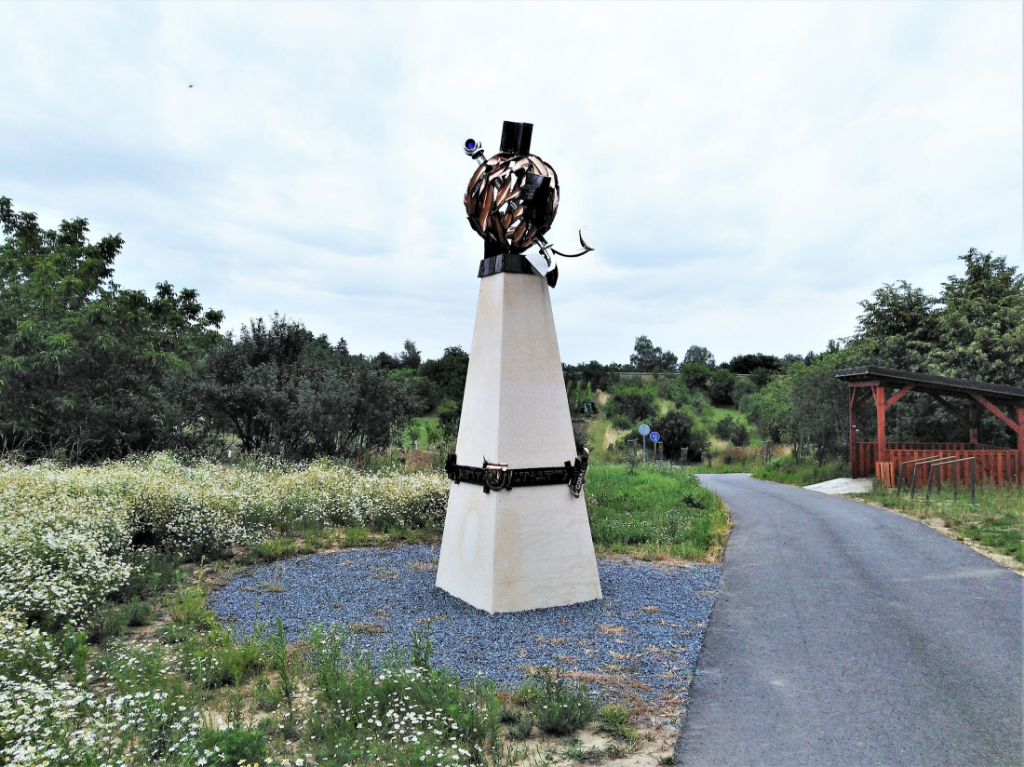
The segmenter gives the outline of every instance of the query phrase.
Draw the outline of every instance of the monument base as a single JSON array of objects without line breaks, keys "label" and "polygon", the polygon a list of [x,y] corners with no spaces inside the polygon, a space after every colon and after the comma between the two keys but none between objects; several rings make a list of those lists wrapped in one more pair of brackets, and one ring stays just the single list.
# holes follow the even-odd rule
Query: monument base
[{"label": "monument base", "polygon": [[[481,466],[484,460],[508,465],[511,470],[556,467],[577,458],[547,283],[538,275],[503,272],[482,278],[456,453],[458,465]],[[492,613],[529,610],[600,599],[602,595],[584,497],[575,498],[567,485],[549,485],[484,492],[480,485],[463,482],[451,486],[435,585],[479,609]]]},{"label": "monument base", "polygon": [[480,486],[462,483],[452,487],[436,581],[437,586],[477,608],[491,613],[520,611],[559,606],[598,599],[602,596],[584,498],[574,498],[566,486],[530,487],[484,494]]}]

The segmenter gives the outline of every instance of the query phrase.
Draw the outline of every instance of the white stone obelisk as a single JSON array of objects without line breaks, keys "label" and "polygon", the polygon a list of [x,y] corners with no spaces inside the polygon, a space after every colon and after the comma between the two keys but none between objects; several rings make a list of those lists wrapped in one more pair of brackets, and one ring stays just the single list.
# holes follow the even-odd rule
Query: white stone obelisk
[{"label": "white stone obelisk", "polygon": [[[539,275],[503,272],[480,279],[480,289],[456,453],[458,465],[481,466],[484,460],[517,469],[557,467],[577,457],[547,283]],[[575,498],[567,485],[545,485],[484,492],[481,485],[464,482],[452,484],[435,585],[475,607],[491,613],[529,610],[600,599],[602,595],[584,496]]]}]

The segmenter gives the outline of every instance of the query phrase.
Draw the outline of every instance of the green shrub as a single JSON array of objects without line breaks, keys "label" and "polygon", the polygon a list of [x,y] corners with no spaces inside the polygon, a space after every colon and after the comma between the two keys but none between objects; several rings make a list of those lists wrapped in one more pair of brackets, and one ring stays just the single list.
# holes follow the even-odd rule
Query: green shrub
[{"label": "green shrub", "polygon": [[225,730],[207,729],[202,734],[202,742],[205,749],[214,753],[207,765],[219,767],[235,767],[240,764],[250,765],[264,761],[267,754],[264,734],[260,731],[254,731],[233,727]]},{"label": "green shrub", "polygon": [[595,716],[596,704],[590,696],[586,686],[575,682],[562,675],[559,668],[541,668],[539,684],[535,679],[528,679],[522,687],[534,687],[536,692],[528,696],[533,699],[529,707],[539,729],[546,733],[556,736],[565,736],[577,731],[591,722]]},{"label": "green shrub", "polygon": [[735,423],[735,421],[731,415],[727,415],[721,419],[715,424],[714,431],[715,435],[720,439],[725,440],[730,440]]},{"label": "green shrub", "polygon": [[739,447],[747,446],[750,442],[750,437],[748,429],[742,423],[736,422],[730,430],[729,438],[733,444]]},{"label": "green shrub", "polygon": [[626,424],[618,428],[628,428],[648,419],[656,414],[655,399],[651,392],[643,390],[628,390],[613,394],[609,402],[609,411],[613,418],[613,422],[617,425],[621,423]]},{"label": "green shrub", "polygon": [[661,440],[666,458],[673,460],[685,457],[690,460],[699,460],[700,455],[709,445],[709,440],[707,434],[701,427],[695,417],[684,411],[679,409],[670,411],[663,416],[653,420],[651,424],[652,431],[658,432]]}]

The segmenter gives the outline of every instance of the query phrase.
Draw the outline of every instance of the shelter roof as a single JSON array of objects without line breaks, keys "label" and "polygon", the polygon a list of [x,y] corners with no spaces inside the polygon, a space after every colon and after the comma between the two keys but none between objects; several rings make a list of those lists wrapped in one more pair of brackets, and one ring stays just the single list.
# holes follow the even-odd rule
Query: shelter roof
[{"label": "shelter roof", "polygon": [[901,388],[913,384],[914,390],[970,398],[974,393],[988,398],[1020,405],[1024,405],[1024,388],[921,373],[870,365],[865,365],[838,371],[835,378],[852,383],[866,381],[877,381],[886,386]]}]

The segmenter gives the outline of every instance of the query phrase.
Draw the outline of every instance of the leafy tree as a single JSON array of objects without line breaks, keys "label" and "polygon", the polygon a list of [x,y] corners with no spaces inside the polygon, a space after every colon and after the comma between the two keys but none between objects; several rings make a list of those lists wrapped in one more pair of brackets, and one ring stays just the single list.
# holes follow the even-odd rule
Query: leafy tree
[{"label": "leafy tree", "polygon": [[855,341],[862,354],[880,364],[901,369],[923,372],[928,366],[929,358],[938,339],[935,308],[936,300],[904,281],[893,284],[886,284],[872,293],[873,299],[860,302],[863,312],[859,318]]},{"label": "leafy tree", "polygon": [[953,275],[944,283],[936,319],[938,342],[932,349],[930,360],[932,368],[942,374],[1019,386],[1024,385],[1024,276],[1006,262],[1005,257],[995,257],[972,248],[959,259],[964,262],[965,272],[963,278]]},{"label": "leafy tree", "polygon": [[747,427],[742,423],[737,421],[733,425],[729,433],[728,439],[737,447],[746,447],[750,442],[750,436]]},{"label": "leafy tree", "polygon": [[708,394],[713,404],[718,405],[728,405],[732,404],[732,393],[737,380],[736,376],[727,369],[720,368],[712,371],[708,385]]},{"label": "leafy tree", "polygon": [[750,374],[759,369],[764,369],[776,373],[781,373],[784,369],[783,361],[773,355],[758,354],[747,354],[734,356],[725,366],[735,374]]},{"label": "leafy tree", "polygon": [[383,351],[373,357],[371,363],[378,369],[390,371],[401,369],[403,366],[398,358],[386,352]]},{"label": "leafy tree", "polygon": [[649,337],[642,335],[636,339],[634,352],[630,357],[630,364],[636,370],[644,372],[675,372],[678,362],[676,355],[670,351],[664,351],[659,347],[655,347]]},{"label": "leafy tree", "polygon": [[403,350],[399,356],[399,362],[401,367],[416,370],[420,367],[421,361],[421,355],[415,344],[411,339],[407,339],[403,345]]},{"label": "leafy tree", "polygon": [[694,390],[707,390],[711,375],[711,369],[706,365],[702,363],[695,363],[691,362],[683,365],[680,370],[680,375],[687,388]]},{"label": "leafy tree", "polygon": [[439,423],[442,438],[450,444],[455,442],[457,438],[460,425],[461,415],[461,406],[456,403],[449,403],[442,406],[438,411]]},{"label": "leafy tree", "polygon": [[118,457],[134,451],[177,446],[195,440],[195,430],[187,430],[187,382],[206,353],[221,341],[216,329],[224,317],[220,311],[204,311],[194,290],[175,291],[169,283],[159,283],[152,299],[143,291],[125,289],[113,282],[113,263],[125,244],[118,234],[89,243],[87,219],[63,220],[56,230],[42,229],[34,213],[14,211],[10,198],[0,197],[0,223],[4,240],[0,243],[0,449],[18,449],[30,456],[59,453],[76,460]]},{"label": "leafy tree", "polygon": [[404,426],[410,407],[405,382],[388,374],[385,369],[348,354],[343,342],[332,347],[325,336],[315,336],[300,323],[274,315],[269,326],[261,319],[251,321],[236,338],[229,333],[227,342],[211,352],[194,391],[202,417],[236,434],[246,450],[259,450],[301,458],[325,455],[348,457],[388,446],[393,431]]},{"label": "leafy tree", "polygon": [[693,345],[684,353],[683,364],[695,363],[705,365],[710,369],[715,367],[715,359],[713,354],[705,347]]},{"label": "leafy tree", "polygon": [[596,360],[576,365],[564,365],[564,374],[567,380],[580,380],[592,388],[606,391],[610,390],[613,384],[617,370],[622,365],[604,365]]},{"label": "leafy tree", "polygon": [[620,428],[629,428],[653,416],[656,412],[653,395],[649,392],[644,390],[627,390],[613,394],[610,400],[610,411],[616,424]]},{"label": "leafy tree", "polygon": [[709,440],[707,434],[690,414],[680,409],[675,409],[670,411],[665,415],[655,419],[651,425],[652,430],[659,433],[660,439],[663,444],[666,458],[671,459],[677,459],[685,455],[688,460],[698,460],[703,451],[709,446]]},{"label": "leafy tree", "polygon": [[715,423],[714,432],[719,439],[726,440],[730,439],[735,422],[731,415],[727,415]]},{"label": "leafy tree", "polygon": [[464,394],[469,361],[469,355],[459,346],[446,348],[442,357],[435,360],[428,360],[422,363],[421,373],[438,386],[446,397],[456,402],[461,402]]}]

